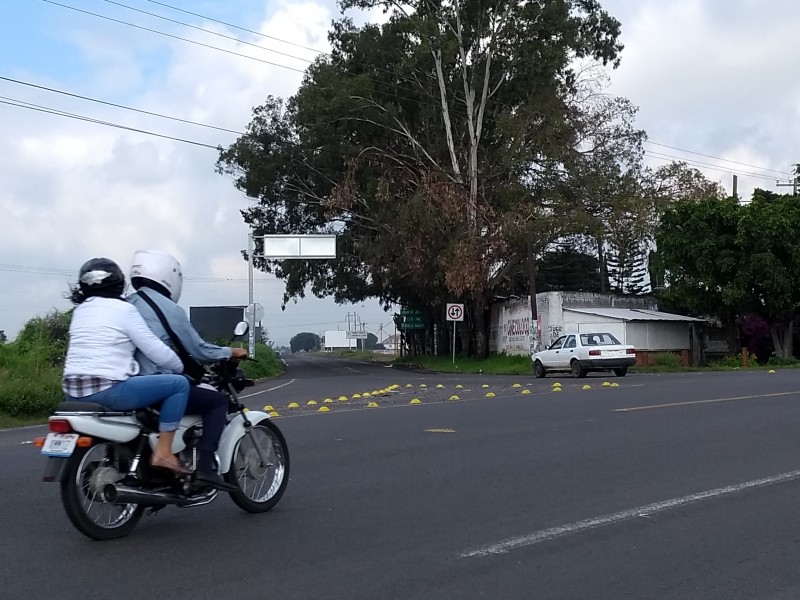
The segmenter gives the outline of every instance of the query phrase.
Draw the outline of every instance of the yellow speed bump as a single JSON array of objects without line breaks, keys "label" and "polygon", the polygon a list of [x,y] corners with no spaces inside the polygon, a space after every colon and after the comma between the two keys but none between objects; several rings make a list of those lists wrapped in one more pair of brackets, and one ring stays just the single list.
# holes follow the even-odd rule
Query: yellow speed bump
[{"label": "yellow speed bump", "polygon": [[373,401],[370,401],[367,406],[368,407],[372,408],[379,407],[378,403]]},{"label": "yellow speed bump", "polygon": [[271,417],[278,417],[280,416],[278,412],[273,410],[268,413]]},{"label": "yellow speed bump", "polygon": [[458,384],[454,387],[457,389],[463,389],[463,385],[462,384]]},{"label": "yellow speed bump", "polygon": [[265,412],[269,412],[275,410],[273,406],[271,405],[265,405],[263,409]]},{"label": "yellow speed bump", "polygon": [[610,387],[612,384],[610,382],[606,381],[605,380],[602,384],[603,387]]},{"label": "yellow speed bump", "polygon": [[620,384],[615,382],[613,383],[611,383],[610,387],[620,387]]},{"label": "yellow speed bump", "polygon": [[460,400],[460,397],[457,395],[453,395],[448,399],[452,401],[456,400]]},{"label": "yellow speed bump", "polygon": [[300,407],[300,405],[296,402],[292,402],[286,407],[290,409],[295,409]]},{"label": "yellow speed bump", "polygon": [[484,389],[491,387],[487,384],[483,384],[481,387]]},{"label": "yellow speed bump", "polygon": [[407,388],[413,388],[414,386],[413,384],[409,383],[404,386]]},{"label": "yellow speed bump", "polygon": [[521,384],[517,383],[516,383],[512,385],[512,388],[518,388],[522,387]]},{"label": "yellow speed bump", "polygon": [[412,405],[421,404],[421,400],[418,398],[414,398],[408,403]]},{"label": "yellow speed bump", "polygon": [[591,385],[586,384],[582,386],[583,391],[584,390],[588,390],[591,389]]},{"label": "yellow speed bump", "polygon": [[368,398],[366,397],[371,397],[372,394],[369,392],[365,392],[361,394],[361,397]]},{"label": "yellow speed bump", "polygon": [[561,383],[557,381],[552,384],[553,387],[561,387]]},{"label": "yellow speed bump", "polygon": [[310,400],[305,404],[308,406],[313,406],[318,404],[319,403],[315,400]]},{"label": "yellow speed bump", "polygon": [[348,400],[347,396],[341,395],[338,399],[339,401],[346,402]]},{"label": "yellow speed bump", "polygon": [[560,392],[562,391],[561,387],[555,387],[551,390],[554,392]]},{"label": "yellow speed bump", "polygon": [[333,399],[331,398],[325,398],[323,401],[323,403],[333,403]]},{"label": "yellow speed bump", "polygon": [[484,396],[488,398],[494,397],[497,395],[493,392],[489,392]]},{"label": "yellow speed bump", "polygon": [[427,388],[427,384],[423,383],[418,386],[421,388]]},{"label": "yellow speed bump", "polygon": [[438,384],[437,383],[436,388],[441,389],[445,387],[443,384]]},{"label": "yellow speed bump", "polygon": [[319,408],[317,412],[329,412],[330,410],[330,408],[326,406],[323,406]]},{"label": "yellow speed bump", "polygon": [[524,389],[521,391],[521,395],[527,395],[531,394],[531,390],[529,389]]},{"label": "yellow speed bump", "polygon": [[777,372],[773,369],[771,369],[767,372],[770,374],[774,374]]},{"label": "yellow speed bump", "polygon": [[354,399],[358,399],[361,398],[361,394],[357,393],[356,393],[352,395],[353,400]]}]

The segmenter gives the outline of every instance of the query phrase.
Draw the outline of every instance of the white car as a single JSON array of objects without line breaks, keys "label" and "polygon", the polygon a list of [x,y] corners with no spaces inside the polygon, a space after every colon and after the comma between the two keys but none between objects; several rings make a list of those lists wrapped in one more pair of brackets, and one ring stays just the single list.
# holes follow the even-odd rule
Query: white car
[{"label": "white car", "polygon": [[589,371],[612,371],[619,377],[625,376],[629,367],[636,363],[635,348],[631,345],[623,345],[611,333],[582,333],[560,336],[547,349],[531,354],[534,375],[540,379],[550,372],[570,372],[576,377],[584,377]]}]

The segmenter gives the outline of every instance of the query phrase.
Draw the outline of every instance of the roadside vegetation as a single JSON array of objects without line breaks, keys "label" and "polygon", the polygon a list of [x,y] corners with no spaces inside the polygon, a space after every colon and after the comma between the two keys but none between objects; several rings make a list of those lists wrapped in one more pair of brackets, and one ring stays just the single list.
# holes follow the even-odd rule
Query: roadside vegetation
[{"label": "roadside vegetation", "polygon": [[[33,318],[26,324],[13,342],[0,342],[0,428],[20,426],[43,422],[62,399],[60,383],[66,351],[71,312],[53,311],[45,316]],[[283,373],[283,364],[273,349],[267,345],[259,343],[256,347],[256,361],[244,361],[241,366],[249,378],[262,379]]]},{"label": "roadside vegetation", "polygon": [[[392,363],[400,367],[420,369],[439,372],[496,375],[509,375],[532,376],[531,362],[529,356],[512,356],[501,354],[482,360],[456,355],[454,363],[452,356],[411,355],[396,358]],[[800,368],[800,361],[792,359],[782,359],[773,355],[766,364],[758,364],[752,355],[746,368],[742,366],[742,355],[731,357],[712,362],[702,367],[684,367],[677,356],[671,353],[661,353],[654,356],[654,365],[630,367],[629,373],[638,373],[703,372],[745,370],[763,370],[777,368]]]}]

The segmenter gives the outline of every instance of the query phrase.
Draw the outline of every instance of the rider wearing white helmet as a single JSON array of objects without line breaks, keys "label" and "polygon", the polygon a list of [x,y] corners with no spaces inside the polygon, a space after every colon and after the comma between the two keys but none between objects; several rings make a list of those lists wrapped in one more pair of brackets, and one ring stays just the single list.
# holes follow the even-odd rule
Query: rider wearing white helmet
[{"label": "rider wearing white helmet", "polygon": [[[179,262],[168,253],[159,251],[138,251],[134,254],[130,274],[131,285],[138,291],[127,298],[139,311],[150,329],[167,345],[171,345],[170,337],[152,307],[140,296],[145,295],[158,306],[170,327],[191,357],[200,364],[229,359],[242,359],[248,357],[245,349],[223,347],[205,342],[191,324],[185,312],[177,303],[181,293],[183,278]],[[219,475],[213,465],[214,457],[226,420],[228,401],[226,396],[214,390],[193,386],[190,389],[186,413],[203,415],[203,433],[200,441],[198,461],[195,477],[199,481],[220,489],[231,488]],[[164,372],[144,356],[138,356],[142,374],[160,373]]]}]

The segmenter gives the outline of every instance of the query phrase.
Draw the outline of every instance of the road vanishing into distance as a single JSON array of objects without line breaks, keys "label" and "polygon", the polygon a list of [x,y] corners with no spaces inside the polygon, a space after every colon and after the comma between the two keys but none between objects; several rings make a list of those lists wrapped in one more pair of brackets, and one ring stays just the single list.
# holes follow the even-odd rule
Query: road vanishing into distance
[{"label": "road vanishing into distance", "polygon": [[292,464],[288,491],[274,510],[262,515],[243,514],[224,494],[207,506],[187,510],[169,507],[143,520],[129,537],[110,542],[90,542],[68,524],[56,485],[40,482],[44,460],[29,440],[45,431],[40,427],[0,431],[0,599],[336,599],[359,600],[392,599],[648,599],[797,599],[800,589],[800,370],[612,376],[591,375],[585,379],[430,374],[317,355],[287,356],[287,373],[247,390],[245,402],[255,410],[271,405],[289,444]]}]

